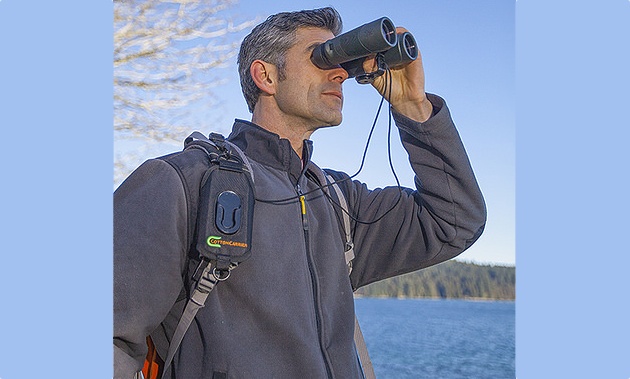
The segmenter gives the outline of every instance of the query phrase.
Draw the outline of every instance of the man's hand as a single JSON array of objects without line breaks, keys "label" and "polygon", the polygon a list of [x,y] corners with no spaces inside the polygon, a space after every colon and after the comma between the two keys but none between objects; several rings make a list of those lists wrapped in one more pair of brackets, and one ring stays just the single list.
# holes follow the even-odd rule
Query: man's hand
[{"label": "man's hand", "polygon": [[[416,121],[423,122],[427,120],[432,114],[432,106],[426,97],[424,72],[422,62],[422,58],[418,49],[418,56],[416,60],[403,67],[391,70],[392,85],[391,88],[392,93],[386,96],[393,108],[398,112]],[[386,88],[385,78],[387,73],[376,78],[372,84],[381,95],[385,96],[385,91],[389,92],[389,88]],[[366,72],[375,71],[376,63],[374,58],[369,58],[364,63],[364,68]],[[408,30],[398,26],[395,31],[399,34]]]}]

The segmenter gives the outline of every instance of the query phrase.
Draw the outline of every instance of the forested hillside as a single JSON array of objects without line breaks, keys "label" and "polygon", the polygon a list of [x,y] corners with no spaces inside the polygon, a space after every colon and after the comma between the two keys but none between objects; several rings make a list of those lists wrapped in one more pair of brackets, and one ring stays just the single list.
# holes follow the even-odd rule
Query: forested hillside
[{"label": "forested hillside", "polygon": [[422,270],[377,282],[359,289],[356,294],[360,296],[381,297],[412,297],[447,298],[470,298],[508,300],[515,300],[515,267],[481,265],[451,260]]}]

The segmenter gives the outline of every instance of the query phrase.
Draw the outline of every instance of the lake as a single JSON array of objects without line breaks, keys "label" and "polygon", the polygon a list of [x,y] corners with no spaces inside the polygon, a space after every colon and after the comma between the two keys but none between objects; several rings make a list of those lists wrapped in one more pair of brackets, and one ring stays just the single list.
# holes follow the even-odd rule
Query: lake
[{"label": "lake", "polygon": [[355,302],[356,310],[375,370],[378,379],[403,379],[408,378],[431,379],[515,379],[515,303],[511,301],[487,301],[406,299],[356,298]]}]

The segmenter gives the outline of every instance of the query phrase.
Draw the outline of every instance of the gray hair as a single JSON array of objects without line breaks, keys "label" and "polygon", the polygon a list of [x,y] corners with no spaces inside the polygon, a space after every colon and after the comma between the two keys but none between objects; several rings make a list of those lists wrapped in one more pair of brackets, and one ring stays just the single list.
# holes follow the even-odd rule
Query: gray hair
[{"label": "gray hair", "polygon": [[332,6],[318,9],[279,13],[268,17],[265,21],[253,28],[250,34],[245,37],[241,45],[238,57],[238,67],[242,91],[250,112],[252,112],[261,92],[253,80],[250,73],[250,67],[253,61],[259,59],[277,66],[280,80],[285,80],[286,51],[295,44],[297,29],[305,27],[315,27],[329,30],[336,36],[342,31],[342,21],[338,12]]}]

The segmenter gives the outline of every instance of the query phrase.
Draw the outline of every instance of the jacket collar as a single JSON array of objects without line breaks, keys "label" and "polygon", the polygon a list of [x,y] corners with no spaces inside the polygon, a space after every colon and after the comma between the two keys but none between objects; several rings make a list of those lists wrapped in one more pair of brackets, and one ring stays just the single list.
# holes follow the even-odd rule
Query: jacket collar
[{"label": "jacket collar", "polygon": [[228,139],[235,144],[246,153],[249,158],[268,166],[288,172],[296,182],[301,175],[303,166],[305,168],[309,166],[313,148],[311,140],[305,140],[302,148],[303,162],[291,146],[290,141],[257,125],[248,121],[236,119]]}]

